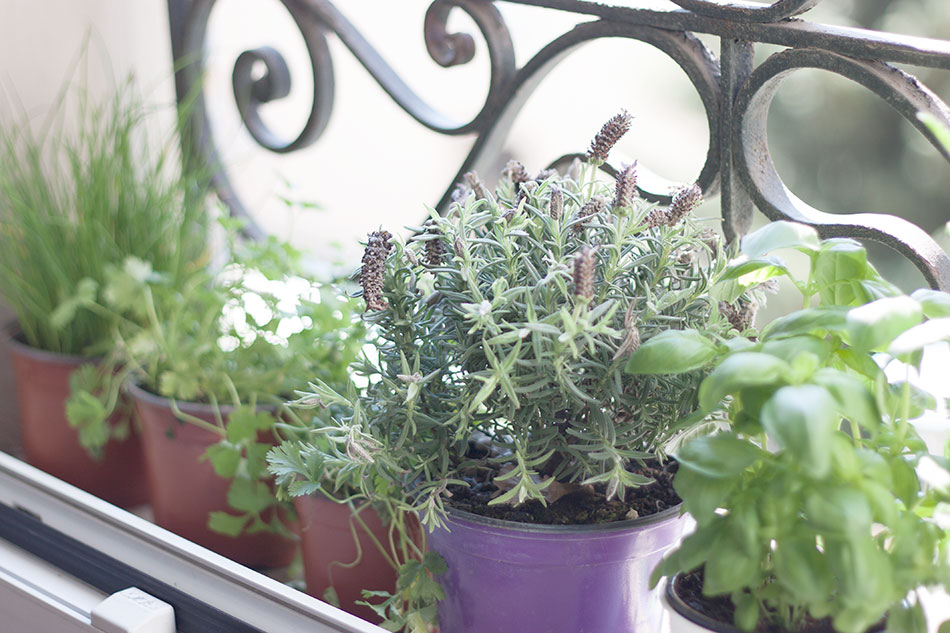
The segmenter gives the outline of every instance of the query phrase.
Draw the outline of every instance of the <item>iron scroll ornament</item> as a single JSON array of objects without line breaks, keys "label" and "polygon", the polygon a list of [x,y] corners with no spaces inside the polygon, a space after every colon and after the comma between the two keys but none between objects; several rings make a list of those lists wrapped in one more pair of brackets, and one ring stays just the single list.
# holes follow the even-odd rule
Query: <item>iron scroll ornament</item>
[{"label": "iron scroll ornament", "polygon": [[834,72],[861,85],[882,98],[908,120],[950,161],[950,154],[916,116],[926,112],[950,128],[950,108],[913,77],[891,65],[876,61],[855,59],[815,49],[791,49],[775,54],[755,69],[736,99],[735,116],[739,123],[734,129],[733,146],[736,150],[737,170],[757,207],[772,220],[786,219],[813,225],[826,237],[843,235],[871,239],[890,246],[912,261],[932,286],[945,289],[950,287],[950,260],[937,243],[919,227],[897,216],[871,213],[832,214],[819,211],[802,201],[784,185],[772,161],[768,147],[767,124],[769,107],[783,79],[798,69],[811,68]]},{"label": "iron scroll ornament", "polygon": [[765,6],[759,3],[747,2],[720,2],[709,0],[671,0],[676,4],[695,13],[715,18],[742,21],[773,22],[806,12],[821,2],[821,0],[778,0],[771,5]]},{"label": "iron scroll ornament", "polygon": [[[467,12],[484,35],[491,62],[491,78],[484,105],[470,122],[458,122],[434,108],[412,90],[363,36],[332,3],[325,0],[280,0],[303,36],[310,59],[314,91],[309,117],[302,131],[292,140],[283,139],[269,129],[260,115],[260,105],[289,96],[292,81],[290,69],[280,52],[269,46],[241,52],[236,61],[232,73],[232,85],[236,104],[246,129],[261,147],[277,153],[291,153],[311,146],[322,134],[330,118],[334,100],[333,64],[326,38],[329,31],[341,40],[395,103],[422,125],[440,133],[452,135],[478,133],[492,121],[500,101],[499,92],[508,86],[515,71],[514,48],[504,22],[494,4],[478,0],[434,0],[426,14],[425,33],[427,49],[436,62],[445,67],[467,63],[472,57],[474,42],[470,35],[448,33],[447,18],[453,7]],[[213,186],[234,215],[248,219],[247,232],[256,238],[266,234],[251,218],[229,180],[215,145],[201,83],[204,75],[204,48],[210,16],[217,0],[169,0],[169,12],[172,28],[173,54],[180,69],[176,74],[176,90],[180,101],[195,98],[190,110],[191,127],[188,147],[199,161],[214,168]],[[254,76],[255,67],[260,69],[260,76]]]},{"label": "iron scroll ornament", "polygon": [[[445,68],[469,62],[475,53],[476,40],[467,33],[449,33],[447,26],[450,13],[461,9],[475,22],[489,54],[491,74],[483,105],[471,121],[457,122],[433,108],[407,85],[365,38],[329,0],[280,0],[302,33],[310,55],[315,89],[310,119],[296,139],[280,139],[271,133],[257,113],[261,104],[287,96],[291,74],[278,50],[267,47],[241,53],[231,74],[236,103],[249,132],[261,146],[279,153],[298,151],[319,139],[333,108],[333,67],[326,41],[331,34],[340,40],[397,105],[422,125],[445,135],[474,134],[473,146],[456,176],[484,166],[501,148],[516,115],[545,75],[583,43],[608,36],[642,40],[662,50],[680,65],[700,95],[709,122],[709,147],[705,164],[697,179],[707,196],[720,188],[725,234],[732,240],[749,228],[753,203],[771,219],[792,219],[817,226],[824,236],[859,237],[886,243],[911,260],[933,287],[950,290],[950,258],[923,230],[900,218],[881,214],[840,215],[823,213],[806,205],[784,186],[771,161],[765,129],[769,105],[783,77],[798,67],[820,68],[850,78],[890,103],[933,141],[915,117],[922,110],[950,123],[947,106],[914,79],[884,62],[900,62],[950,70],[950,42],[823,25],[793,19],[819,4],[820,0],[778,0],[772,3],[741,0],[672,0],[681,8],[667,11],[580,0],[434,0],[426,13],[423,35],[431,58]],[[543,47],[520,68],[516,66],[511,35],[496,5],[504,2],[572,13],[582,22]],[[168,0],[175,59],[200,59],[214,0]],[[203,71],[201,62],[185,66],[176,77],[179,99],[198,93],[192,116],[200,161],[220,166],[200,90],[195,90]],[[234,214],[248,216],[222,169],[218,170],[214,185]],[[641,194],[660,203],[668,201],[671,183],[643,178]],[[755,46],[759,42],[789,47],[754,69]],[[691,33],[706,33],[721,38],[720,61]],[[444,212],[449,204],[453,181],[437,207]],[[264,233],[251,223],[251,234]]]}]

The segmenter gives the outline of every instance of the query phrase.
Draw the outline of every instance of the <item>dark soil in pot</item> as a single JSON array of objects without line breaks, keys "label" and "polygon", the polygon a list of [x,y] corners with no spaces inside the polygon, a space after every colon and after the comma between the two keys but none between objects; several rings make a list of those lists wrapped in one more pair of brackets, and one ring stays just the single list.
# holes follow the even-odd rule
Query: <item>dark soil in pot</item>
[{"label": "dark soil in pot", "polygon": [[[676,603],[678,601],[694,611],[720,624],[721,628],[713,629],[725,633],[739,633],[733,626],[734,616],[734,605],[728,596],[707,597],[702,594],[703,580],[703,573],[701,569],[684,575],[678,575],[673,579],[671,588],[673,596],[672,607],[685,617],[692,619],[689,614],[683,613]],[[809,618],[804,628],[798,631],[790,632],[761,620],[753,633],[837,633],[832,624],[830,618],[816,620]],[[871,628],[868,633],[880,633],[884,631],[885,623]]]},{"label": "dark soil in pot", "polygon": [[678,464],[671,461],[661,466],[655,462],[635,468],[630,471],[655,479],[654,483],[627,491],[624,501],[616,499],[607,500],[604,486],[573,486],[555,500],[546,505],[536,500],[530,500],[518,506],[488,504],[502,492],[483,471],[470,479],[470,487],[452,485],[449,489],[453,496],[446,502],[456,509],[491,518],[531,524],[570,525],[587,525],[627,520],[652,515],[676,506],[682,502],[673,489],[672,483]]}]

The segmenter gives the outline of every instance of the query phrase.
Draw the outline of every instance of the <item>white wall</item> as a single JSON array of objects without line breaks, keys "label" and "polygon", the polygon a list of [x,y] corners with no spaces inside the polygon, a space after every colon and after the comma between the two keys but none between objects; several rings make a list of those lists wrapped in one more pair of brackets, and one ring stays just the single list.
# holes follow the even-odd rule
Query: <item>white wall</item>
[{"label": "white wall", "polygon": [[[65,82],[83,70],[78,65],[78,54],[88,39],[88,67],[89,89],[94,92],[102,91],[114,77],[122,78],[132,70],[143,82],[143,87],[154,99],[167,103],[173,102],[174,95],[170,69],[171,54],[165,0],[0,0],[0,120],[22,111],[39,121],[46,115]],[[0,450],[11,451],[19,446],[16,409],[6,347],[0,339]],[[5,306],[0,305],[0,325],[14,317]]]}]

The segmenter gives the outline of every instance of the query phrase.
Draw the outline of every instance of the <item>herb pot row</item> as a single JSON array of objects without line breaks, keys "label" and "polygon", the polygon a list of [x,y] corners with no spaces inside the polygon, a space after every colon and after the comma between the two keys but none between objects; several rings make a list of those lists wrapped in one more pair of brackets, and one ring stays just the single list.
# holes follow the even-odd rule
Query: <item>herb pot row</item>
[{"label": "herb pot row", "polygon": [[[177,420],[168,400],[131,384],[129,408],[135,407],[141,427],[133,424],[127,440],[112,440],[105,446],[103,460],[96,461],[80,446],[76,430],[69,425],[65,413],[71,374],[90,360],[86,357],[58,354],[36,349],[15,338],[9,341],[16,383],[26,461],[65,481],[126,509],[150,502],[156,524],[238,562],[253,567],[280,567],[290,564],[297,548],[295,541],[272,534],[258,534],[230,537],[210,530],[207,525],[210,512],[227,510],[228,481],[216,474],[208,462],[201,459],[207,449],[221,438],[208,431]],[[357,554],[351,531],[350,508],[319,498],[300,498],[296,502],[308,590],[319,598],[333,583],[342,606],[368,618],[373,616],[368,608],[355,606],[366,578],[377,580],[382,588],[394,586],[394,573],[365,538],[360,541],[364,562],[355,570],[341,566],[356,559]],[[183,412],[213,422],[213,411],[208,405],[181,403]],[[376,513],[366,513],[366,521],[381,539],[385,529]]]}]

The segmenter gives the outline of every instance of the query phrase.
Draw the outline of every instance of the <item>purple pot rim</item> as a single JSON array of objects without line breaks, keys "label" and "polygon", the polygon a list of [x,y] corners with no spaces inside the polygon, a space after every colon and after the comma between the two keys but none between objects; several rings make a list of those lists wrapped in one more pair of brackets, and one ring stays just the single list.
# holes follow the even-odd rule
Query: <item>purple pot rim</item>
[{"label": "purple pot rim", "polygon": [[78,354],[68,354],[47,350],[30,345],[24,339],[22,332],[18,327],[4,333],[9,335],[7,341],[9,346],[19,354],[23,356],[42,361],[67,365],[95,364],[101,360],[101,356],[86,356]]},{"label": "purple pot rim", "polygon": [[[170,409],[171,398],[159,395],[143,387],[138,381],[129,379],[126,383],[129,393],[135,398],[149,404]],[[214,416],[215,410],[214,405],[198,402],[176,400],[176,404],[181,411],[188,414]],[[229,404],[218,405],[217,410],[224,417],[234,411],[235,407]],[[277,411],[277,406],[271,405],[257,405],[257,409],[263,411]]]},{"label": "purple pot rim", "polygon": [[678,518],[682,507],[681,503],[663,511],[635,519],[595,524],[573,525],[543,524],[524,523],[487,517],[454,508],[449,505],[445,506],[447,518],[457,523],[478,526],[490,527],[515,533],[542,534],[562,533],[571,534],[592,534],[617,532],[640,528],[667,521],[674,518]]},{"label": "purple pot rim", "polygon": [[[730,624],[719,621],[689,606],[675,591],[675,581],[683,574],[677,573],[673,576],[668,578],[664,590],[664,596],[669,607],[678,614],[692,623],[705,628],[715,633],[743,633],[741,630]],[[883,627],[869,629],[868,633],[885,633]]]}]

